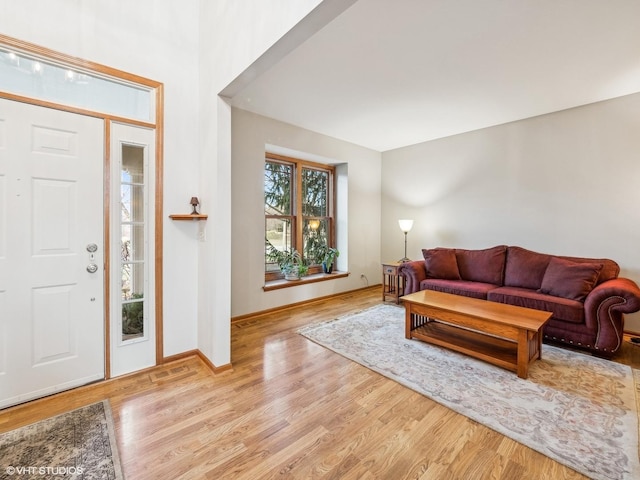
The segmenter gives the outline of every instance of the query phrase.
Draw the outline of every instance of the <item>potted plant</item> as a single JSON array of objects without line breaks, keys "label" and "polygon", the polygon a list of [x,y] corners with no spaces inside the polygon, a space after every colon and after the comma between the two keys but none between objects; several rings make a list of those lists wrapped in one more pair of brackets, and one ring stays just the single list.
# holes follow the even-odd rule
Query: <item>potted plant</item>
[{"label": "potted plant", "polygon": [[301,263],[296,263],[286,267],[283,271],[284,275],[285,275],[285,279],[290,280],[298,280],[302,277],[308,274],[308,266]]},{"label": "potted plant", "polygon": [[269,259],[277,263],[286,280],[299,280],[300,278],[308,273],[308,266],[304,264],[302,257],[296,249],[289,249],[279,250],[275,248],[267,239],[266,243],[267,251],[267,255]]},{"label": "potted plant", "polygon": [[335,260],[339,255],[340,253],[337,248],[329,247],[325,247],[323,256],[323,260],[322,264],[324,273],[332,273],[333,267]]}]

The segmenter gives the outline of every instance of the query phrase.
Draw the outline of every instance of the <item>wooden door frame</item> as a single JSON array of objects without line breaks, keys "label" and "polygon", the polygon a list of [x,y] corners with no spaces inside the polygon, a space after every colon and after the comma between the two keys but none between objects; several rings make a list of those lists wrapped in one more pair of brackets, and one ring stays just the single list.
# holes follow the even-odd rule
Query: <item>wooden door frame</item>
[{"label": "wooden door frame", "polygon": [[155,122],[145,122],[80,108],[73,107],[5,92],[0,90],[0,97],[7,99],[83,115],[104,119],[104,156],[103,160],[104,192],[104,210],[105,286],[104,313],[105,357],[105,379],[111,378],[110,303],[110,199],[111,178],[110,174],[111,154],[110,146],[112,122],[116,122],[155,129],[155,192],[154,213],[155,259],[154,263],[155,297],[155,339],[156,365],[164,363],[163,336],[163,170],[164,85],[162,83],[103,65],[68,55],[37,45],[0,34],[0,44],[12,49],[43,60],[76,68],[105,77],[144,87],[155,91]]}]

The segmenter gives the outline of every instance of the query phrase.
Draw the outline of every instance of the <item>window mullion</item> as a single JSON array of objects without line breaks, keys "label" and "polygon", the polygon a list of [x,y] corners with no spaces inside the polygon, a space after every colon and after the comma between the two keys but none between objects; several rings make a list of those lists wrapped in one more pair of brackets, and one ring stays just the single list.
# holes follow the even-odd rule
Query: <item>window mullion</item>
[{"label": "window mullion", "polygon": [[302,179],[302,168],[300,165],[296,165],[295,170],[295,182],[294,195],[295,203],[294,207],[295,223],[295,238],[296,240],[295,247],[302,255],[303,243],[303,201],[302,194],[303,196]]},{"label": "window mullion", "polygon": [[329,245],[335,247],[337,241],[335,227],[335,218],[336,212],[335,208],[336,202],[336,176],[332,171],[331,179],[329,183],[329,192],[328,197],[329,205],[329,209],[328,213],[330,217],[329,220],[329,238],[328,236]]}]

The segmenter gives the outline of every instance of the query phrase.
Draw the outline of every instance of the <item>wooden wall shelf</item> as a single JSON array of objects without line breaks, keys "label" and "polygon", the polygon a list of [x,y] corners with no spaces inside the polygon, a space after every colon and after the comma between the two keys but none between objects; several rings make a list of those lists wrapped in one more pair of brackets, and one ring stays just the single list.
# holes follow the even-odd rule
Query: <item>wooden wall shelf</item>
[{"label": "wooden wall shelf", "polygon": [[168,216],[173,220],[193,220],[197,221],[201,220],[205,220],[209,217],[205,214],[172,214]]}]

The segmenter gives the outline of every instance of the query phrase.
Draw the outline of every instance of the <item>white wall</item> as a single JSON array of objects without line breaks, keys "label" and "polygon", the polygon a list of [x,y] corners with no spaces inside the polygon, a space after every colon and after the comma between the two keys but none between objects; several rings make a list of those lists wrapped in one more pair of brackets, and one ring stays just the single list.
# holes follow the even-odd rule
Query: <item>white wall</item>
[{"label": "white wall", "polygon": [[206,238],[198,243],[198,269],[197,278],[198,300],[198,348],[217,366],[228,364],[231,359],[230,344],[231,286],[229,279],[232,263],[231,254],[231,110],[227,102],[219,94],[231,95],[265,69],[272,65],[350,5],[354,0],[267,0],[259,2],[239,2],[231,0],[200,0],[199,47],[200,70],[199,81],[199,106],[198,115],[200,131],[199,191],[212,216],[204,227]]},{"label": "white wall", "polygon": [[[359,276],[364,273],[370,284],[380,283],[380,221],[381,153],[238,109],[232,109],[232,267],[231,271],[232,301],[231,314],[235,316],[266,310],[279,306],[368,286]],[[311,160],[318,156],[337,164],[347,164],[348,176],[348,198],[341,197],[338,202],[346,202],[347,214],[339,223],[340,235],[346,236],[347,251],[339,244],[341,252],[337,265],[339,269],[351,272],[350,277],[266,292],[262,288],[264,284],[264,157],[266,145],[273,145],[299,152],[299,158]]]},{"label": "white wall", "polygon": [[[466,248],[484,248],[500,244],[517,245],[541,252],[565,255],[611,258],[619,263],[622,275],[640,282],[640,93],[612,100],[385,152],[382,156],[382,258],[402,257],[403,239],[396,220],[400,218],[415,218],[415,224],[408,237],[409,257],[421,259],[421,249],[439,246]],[[626,329],[640,332],[640,314],[627,315]]]},{"label": "white wall", "polygon": [[[231,109],[216,95],[238,76],[251,77],[251,65],[294,26],[301,25],[295,38],[289,38],[280,54],[294,47],[320,27],[319,20],[328,21],[344,9],[347,2],[332,0],[271,0],[259,2],[188,0],[178,2],[171,0],[114,0],[107,2],[80,2],[76,0],[0,0],[0,32],[25,41],[162,82],[165,87],[164,186],[164,314],[164,354],[172,355],[199,347],[216,366],[230,362],[229,318],[230,314],[230,206]],[[202,212],[211,214],[211,221],[204,224],[169,221],[167,214],[189,212],[188,200],[194,195],[200,197]],[[198,241],[200,228],[204,230],[205,241]],[[313,18],[306,19],[311,11],[317,12]],[[219,234],[220,225],[228,234]],[[271,54],[270,61],[278,60]]]},{"label": "white wall", "polygon": [[170,355],[197,348],[197,293],[195,273],[198,264],[195,227],[187,222],[173,222],[166,217],[170,213],[188,213],[190,196],[198,194],[198,118],[194,114],[198,109],[197,81],[198,73],[198,40],[197,29],[199,8],[197,0],[188,0],[179,2],[151,0],[112,0],[108,2],[80,2],[73,0],[0,0],[0,33],[71,55],[129,72],[164,83],[165,99],[164,173],[165,177],[164,200],[165,217],[164,226],[164,354]]},{"label": "white wall", "polygon": [[335,2],[319,0],[262,0],[258,2],[240,2],[233,0],[201,0],[203,11],[201,27],[204,41],[202,51],[203,63],[207,63],[207,56],[215,69],[213,86],[216,94],[222,90],[259,58],[316,7],[323,2],[327,4],[324,8],[336,9],[328,4]]}]

